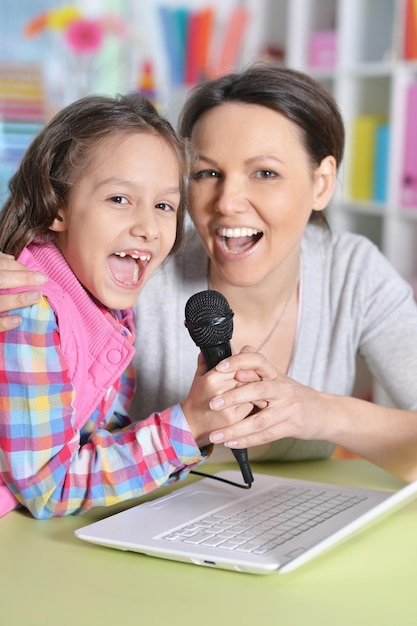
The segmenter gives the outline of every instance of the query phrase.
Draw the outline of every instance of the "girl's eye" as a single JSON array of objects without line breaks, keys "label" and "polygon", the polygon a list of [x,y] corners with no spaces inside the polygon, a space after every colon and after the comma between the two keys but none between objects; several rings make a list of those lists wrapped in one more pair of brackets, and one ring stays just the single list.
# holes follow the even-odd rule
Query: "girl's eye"
[{"label": "girl's eye", "polygon": [[159,203],[154,206],[159,209],[160,209],[165,212],[174,211],[175,211],[175,208],[171,205],[167,203]]},{"label": "girl's eye", "polygon": [[279,175],[277,173],[271,170],[258,170],[255,174],[256,177],[266,179],[275,178]]},{"label": "girl's eye", "polygon": [[125,204],[129,201],[123,196],[114,196],[110,198],[111,201],[118,204]]},{"label": "girl's eye", "polygon": [[202,170],[195,172],[192,176],[194,180],[204,179],[213,178],[219,178],[219,173],[213,170],[205,169],[207,170]]}]

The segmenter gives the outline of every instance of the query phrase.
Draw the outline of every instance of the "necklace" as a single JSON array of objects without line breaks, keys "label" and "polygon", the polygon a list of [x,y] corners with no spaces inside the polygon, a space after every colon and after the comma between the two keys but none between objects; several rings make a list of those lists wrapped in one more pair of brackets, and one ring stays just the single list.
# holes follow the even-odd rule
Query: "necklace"
[{"label": "necklace", "polygon": [[299,282],[299,277],[298,274],[295,283],[290,292],[276,321],[271,330],[266,337],[258,347],[255,352],[260,352],[262,349],[269,341],[277,329],[280,323],[283,318],[288,307],[290,301],[295,292]]},{"label": "necklace", "polygon": [[[265,338],[255,351],[260,352],[262,348],[266,345],[273,335],[277,329],[280,323],[284,316],[290,302],[296,290],[299,283],[299,274],[297,274],[296,280],[288,296],[287,300],[286,300],[276,321],[272,328]],[[209,289],[212,289],[211,282],[208,277],[208,285]]]}]

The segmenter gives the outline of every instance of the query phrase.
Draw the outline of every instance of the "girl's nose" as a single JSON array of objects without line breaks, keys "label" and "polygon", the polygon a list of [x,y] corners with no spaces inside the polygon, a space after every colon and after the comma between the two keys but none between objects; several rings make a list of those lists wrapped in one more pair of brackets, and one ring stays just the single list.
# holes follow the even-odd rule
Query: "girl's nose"
[{"label": "girl's nose", "polygon": [[150,241],[156,239],[159,235],[159,228],[156,213],[157,209],[153,206],[148,208],[140,207],[136,212],[134,222],[130,229],[132,236],[139,238],[145,241]]}]

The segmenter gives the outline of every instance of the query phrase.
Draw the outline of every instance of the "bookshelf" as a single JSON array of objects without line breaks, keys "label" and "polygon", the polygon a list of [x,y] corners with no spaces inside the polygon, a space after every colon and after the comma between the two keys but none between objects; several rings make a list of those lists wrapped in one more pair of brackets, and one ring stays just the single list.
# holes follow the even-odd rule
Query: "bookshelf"
[{"label": "bookshelf", "polygon": [[[296,0],[286,3],[287,34],[284,63],[307,72],[328,87],[338,101],[347,128],[347,143],[343,168],[340,174],[338,189],[329,211],[329,219],[333,227],[365,234],[375,242],[403,276],[415,284],[417,272],[417,196],[406,204],[404,200],[404,178],[412,178],[414,170],[417,184],[417,163],[410,163],[410,149],[406,152],[407,141],[415,134],[417,143],[417,124],[413,121],[417,116],[417,94],[414,100],[414,114],[407,114],[407,100],[417,82],[417,50],[408,50],[415,58],[406,58],[407,41],[410,36],[410,16],[406,14],[410,6],[416,9],[414,30],[417,28],[417,3],[411,0]],[[382,168],[385,184],[382,192],[367,197],[355,192],[355,172],[357,161],[363,161],[368,147],[365,135],[358,143],[357,122],[368,120],[368,140],[371,126],[378,120],[386,126],[385,151]],[[318,67],[312,62],[311,42],[316,34],[333,32],[335,37],[333,65]],[[374,176],[373,170],[368,170],[368,176]]]},{"label": "bookshelf", "polygon": [[[0,0],[1,15],[0,32],[0,207],[7,196],[7,185],[29,144],[45,123],[55,112],[70,101],[91,91],[104,93],[121,91],[125,88],[130,40],[128,27],[125,32],[123,20],[124,0],[38,0],[20,0],[19,4]],[[78,36],[69,45],[68,32],[69,25],[80,19],[84,19],[84,29],[78,28]],[[98,42],[93,50],[91,31],[99,29]],[[91,20],[89,32],[85,27],[86,20]],[[84,36],[90,32],[90,45]]]}]

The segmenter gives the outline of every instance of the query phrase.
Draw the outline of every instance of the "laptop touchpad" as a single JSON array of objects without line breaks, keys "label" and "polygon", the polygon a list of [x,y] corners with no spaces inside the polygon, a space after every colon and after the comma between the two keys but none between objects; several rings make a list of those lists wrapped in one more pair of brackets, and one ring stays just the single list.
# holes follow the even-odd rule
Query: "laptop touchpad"
[{"label": "laptop touchpad", "polygon": [[179,506],[185,506],[189,514],[201,515],[210,510],[224,505],[230,502],[230,495],[216,493],[207,489],[187,493],[175,492],[164,498],[148,503],[150,508],[163,509],[168,512],[170,508],[177,510]]}]

